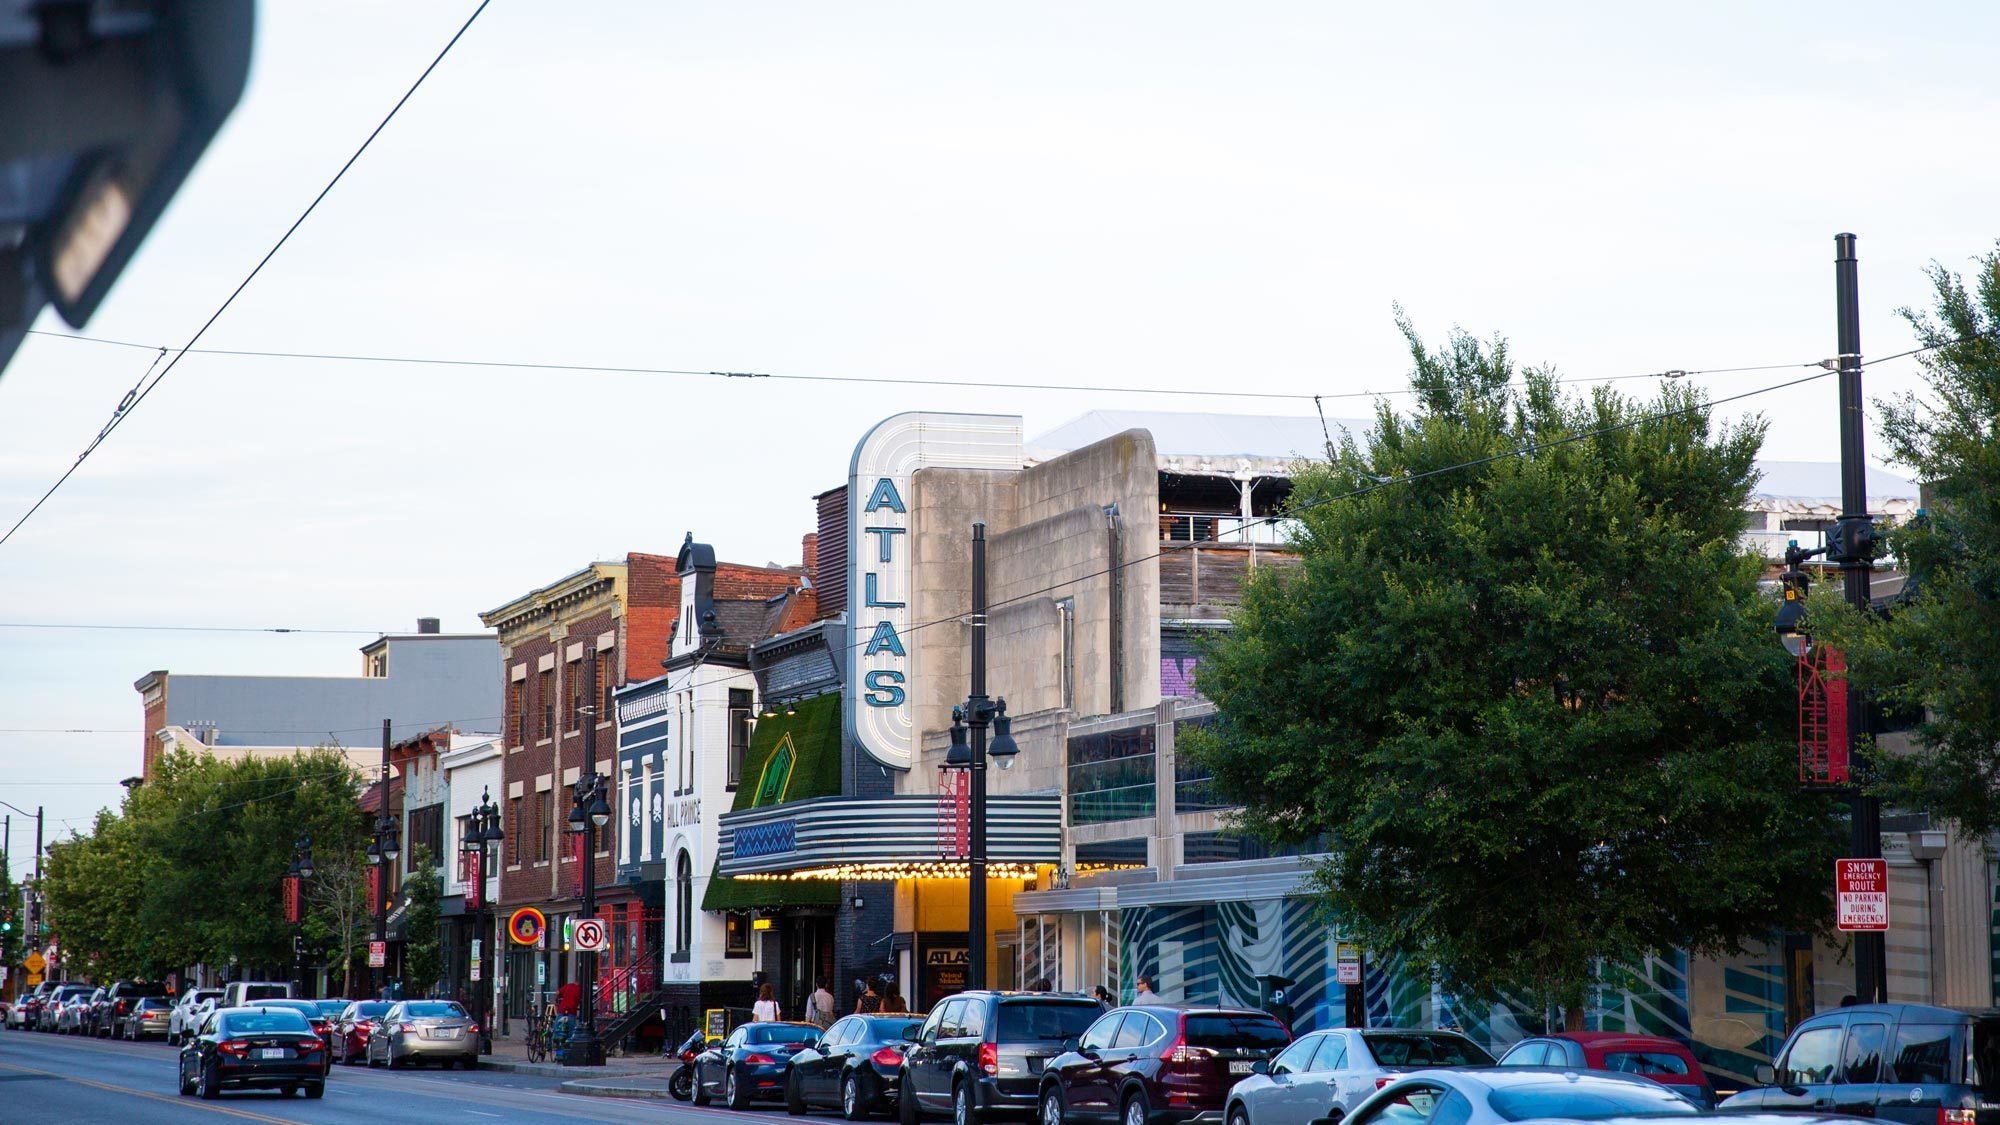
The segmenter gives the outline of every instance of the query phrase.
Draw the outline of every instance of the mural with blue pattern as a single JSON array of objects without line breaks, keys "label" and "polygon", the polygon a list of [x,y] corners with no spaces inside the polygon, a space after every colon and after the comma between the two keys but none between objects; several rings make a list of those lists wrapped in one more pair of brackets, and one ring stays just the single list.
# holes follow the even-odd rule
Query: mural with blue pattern
[{"label": "mural with blue pattern", "polygon": [[[1255,1007],[1262,996],[1260,975],[1275,974],[1295,980],[1287,998],[1294,1010],[1295,1032],[1344,1024],[1346,991],[1335,979],[1335,934],[1311,899],[1285,899],[1123,909],[1118,955],[1120,994],[1129,1000],[1139,974],[1151,975],[1164,1000]],[[1784,1040],[1784,979],[1776,948],[1764,954],[1693,962],[1680,950],[1649,957],[1637,965],[1605,965],[1587,1015],[1591,1029],[1662,1035],[1690,1043],[1704,1066],[1720,1078],[1748,1082],[1757,1063],[1768,1062]],[[1433,987],[1425,975],[1408,971],[1398,958],[1371,959],[1365,989],[1371,1026],[1454,1027],[1496,1050],[1546,1027],[1543,1017],[1518,997],[1492,1004],[1465,1002]]]}]

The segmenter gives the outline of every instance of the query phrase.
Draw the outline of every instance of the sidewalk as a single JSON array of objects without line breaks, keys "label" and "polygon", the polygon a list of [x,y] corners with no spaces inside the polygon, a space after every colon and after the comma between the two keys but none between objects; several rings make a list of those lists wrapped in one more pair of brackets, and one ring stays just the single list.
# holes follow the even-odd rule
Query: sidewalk
[{"label": "sidewalk", "polygon": [[[518,1031],[510,1036],[493,1036],[491,1055],[481,1056],[480,1066],[490,1069],[546,1077],[561,1077],[593,1082],[604,1079],[646,1079],[659,1088],[660,1094],[628,1093],[610,1095],[634,1097],[665,1096],[666,1081],[678,1064],[678,1060],[657,1055],[644,1055],[624,1057],[608,1056],[604,1067],[564,1067],[553,1057],[543,1062],[528,1062],[524,1033]],[[567,1092],[593,1092],[603,1094],[609,1091],[569,1091],[574,1082],[565,1082],[562,1088]]]}]

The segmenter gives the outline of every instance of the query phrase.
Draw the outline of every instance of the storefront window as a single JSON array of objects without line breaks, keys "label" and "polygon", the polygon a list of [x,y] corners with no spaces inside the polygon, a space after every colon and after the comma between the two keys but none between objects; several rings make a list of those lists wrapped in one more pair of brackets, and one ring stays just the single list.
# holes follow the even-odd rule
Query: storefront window
[{"label": "storefront window", "polygon": [[1178,721],[1176,725],[1175,782],[1175,812],[1180,813],[1218,810],[1235,807],[1222,799],[1214,792],[1211,772],[1194,761],[1192,755],[1186,751],[1185,737],[1192,732],[1211,725],[1215,721],[1213,715]]},{"label": "storefront window", "polygon": [[1310,855],[1325,851],[1324,838],[1317,836],[1298,844],[1271,844],[1252,836],[1230,832],[1191,832],[1184,835],[1184,863],[1188,865]]},{"label": "storefront window", "polygon": [[1154,816],[1156,808],[1154,727],[1150,723],[1136,727],[1073,737],[1068,740],[1068,781],[1071,825],[1099,823]]},{"label": "storefront window", "polygon": [[1145,838],[1080,843],[1075,846],[1075,872],[1084,875],[1107,870],[1134,869],[1149,866],[1148,842]]}]

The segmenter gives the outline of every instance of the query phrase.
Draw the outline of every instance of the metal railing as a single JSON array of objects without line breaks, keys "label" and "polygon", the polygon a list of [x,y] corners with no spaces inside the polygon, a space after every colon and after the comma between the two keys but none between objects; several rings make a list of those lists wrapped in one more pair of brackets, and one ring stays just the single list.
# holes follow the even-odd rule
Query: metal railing
[{"label": "metal railing", "polygon": [[1254,544],[1264,546],[1283,546],[1289,543],[1296,520],[1270,517],[1254,517],[1247,519],[1236,513],[1161,512],[1159,516],[1159,534],[1161,543],[1187,543]]}]

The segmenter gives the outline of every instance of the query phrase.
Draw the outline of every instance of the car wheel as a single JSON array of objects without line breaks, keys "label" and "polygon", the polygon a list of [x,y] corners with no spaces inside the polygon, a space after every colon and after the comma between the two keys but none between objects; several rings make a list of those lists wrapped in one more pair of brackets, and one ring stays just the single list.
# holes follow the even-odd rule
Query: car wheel
[{"label": "car wheel", "polygon": [[1042,1094],[1039,1116],[1039,1125],[1064,1125],[1064,1108],[1062,1095],[1059,1089],[1051,1087]]},{"label": "car wheel", "polygon": [[308,1099],[320,1099],[324,1097],[325,1091],[324,1082],[308,1084],[304,1089],[305,1095]]},{"label": "car wheel", "polygon": [[1121,1119],[1122,1125],[1148,1125],[1150,1114],[1144,1094],[1139,1092],[1133,1092],[1126,1100]]},{"label": "car wheel", "polygon": [[725,1071],[725,1102],[731,1110],[742,1110],[748,1107],[747,1091],[739,1082],[735,1069],[732,1067]]},{"label": "car wheel", "polygon": [[177,1094],[181,1096],[190,1096],[193,1092],[193,1087],[188,1079],[187,1072],[184,1062],[177,1061]]},{"label": "car wheel", "polygon": [[906,1071],[900,1075],[899,1083],[898,1108],[901,1125],[920,1125],[921,1113],[912,1084],[911,1075]]},{"label": "car wheel", "polygon": [[794,1116],[804,1115],[808,1108],[802,1094],[797,1072],[794,1068],[788,1074],[785,1091],[785,1101],[787,1112]]},{"label": "car wheel", "polygon": [[215,1066],[211,1064],[203,1066],[200,1073],[199,1096],[205,1100],[214,1100],[220,1097],[220,1083],[219,1074]]},{"label": "car wheel", "polygon": [[710,1104],[711,1100],[706,1087],[702,1081],[700,1073],[697,1068],[693,1074],[691,1096],[693,1104],[697,1106],[706,1106]]},{"label": "car wheel", "polygon": [[973,1103],[973,1084],[969,1081],[961,1081],[955,1085],[953,1093],[953,1113],[954,1125],[979,1125],[980,1115],[977,1108]]},{"label": "car wheel", "polygon": [[862,1097],[859,1075],[851,1069],[844,1078],[841,1087],[841,1108],[843,1117],[850,1121],[862,1121],[869,1116],[868,1108]]},{"label": "car wheel", "polygon": [[480,1062],[477,1057],[467,1057],[460,1060],[460,1068],[467,1070],[471,1070],[478,1069]]},{"label": "car wheel", "polygon": [[365,1057],[366,1065],[370,1068],[377,1068],[381,1065],[376,1060],[375,1053],[372,1046],[367,1050]]},{"label": "car wheel", "polygon": [[1227,1119],[1227,1125],[1250,1125],[1250,1121],[1246,1107],[1240,1103],[1230,1108]]}]

